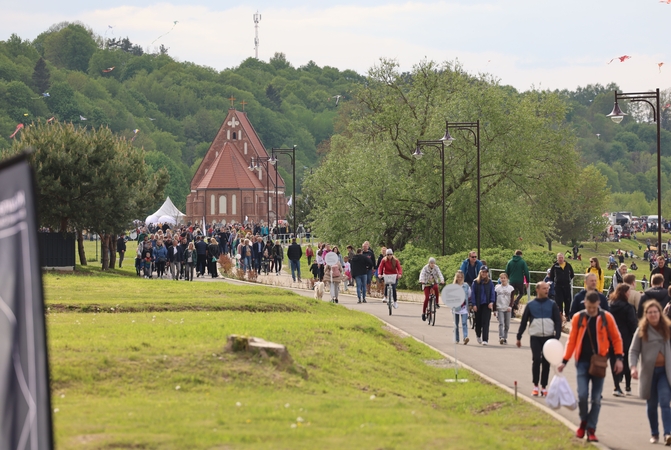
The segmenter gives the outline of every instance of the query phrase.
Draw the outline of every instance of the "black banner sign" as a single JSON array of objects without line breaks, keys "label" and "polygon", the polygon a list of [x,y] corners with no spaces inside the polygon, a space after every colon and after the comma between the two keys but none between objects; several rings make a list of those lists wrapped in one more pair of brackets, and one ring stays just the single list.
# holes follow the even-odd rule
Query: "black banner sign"
[{"label": "black banner sign", "polygon": [[53,448],[49,379],[43,295],[38,246],[34,174],[24,155],[5,162],[0,162],[0,449],[39,450]]}]

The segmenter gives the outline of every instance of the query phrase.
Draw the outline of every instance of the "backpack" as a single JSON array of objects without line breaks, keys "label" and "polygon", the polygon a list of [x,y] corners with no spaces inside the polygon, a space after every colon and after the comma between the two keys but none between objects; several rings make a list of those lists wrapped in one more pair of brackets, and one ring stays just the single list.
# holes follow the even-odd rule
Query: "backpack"
[{"label": "backpack", "polygon": [[331,274],[332,278],[336,278],[341,276],[341,272],[339,264],[337,264],[331,267]]}]

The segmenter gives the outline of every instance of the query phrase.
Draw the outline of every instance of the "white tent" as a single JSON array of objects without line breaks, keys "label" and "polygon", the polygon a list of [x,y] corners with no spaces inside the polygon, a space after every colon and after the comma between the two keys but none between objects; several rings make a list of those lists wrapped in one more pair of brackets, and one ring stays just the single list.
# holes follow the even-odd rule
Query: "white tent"
[{"label": "white tent", "polygon": [[[181,223],[186,214],[181,213],[177,208],[172,202],[168,196],[165,201],[161,207],[155,212],[146,218],[145,222],[146,224],[155,223],[162,223],[165,221],[165,215],[171,218],[175,221],[171,223]],[[162,218],[164,219],[164,221],[159,220]]]}]

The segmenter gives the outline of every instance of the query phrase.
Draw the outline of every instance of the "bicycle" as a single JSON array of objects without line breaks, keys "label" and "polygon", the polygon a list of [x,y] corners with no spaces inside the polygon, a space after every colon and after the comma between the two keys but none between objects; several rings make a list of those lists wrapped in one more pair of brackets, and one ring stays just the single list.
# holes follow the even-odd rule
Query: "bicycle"
[{"label": "bicycle", "polygon": [[426,316],[426,320],[428,325],[435,326],[437,299],[435,293],[435,289],[434,291],[433,286],[430,291],[429,300],[427,305]]},{"label": "bicycle", "polygon": [[389,315],[392,315],[393,301],[393,291],[392,287],[396,282],[397,278],[397,274],[385,274],[383,276],[385,283],[385,298],[388,305]]},{"label": "bicycle", "polygon": [[468,322],[471,327],[471,329],[474,329],[475,327],[475,312],[474,312],[472,307],[469,307],[468,312]]}]

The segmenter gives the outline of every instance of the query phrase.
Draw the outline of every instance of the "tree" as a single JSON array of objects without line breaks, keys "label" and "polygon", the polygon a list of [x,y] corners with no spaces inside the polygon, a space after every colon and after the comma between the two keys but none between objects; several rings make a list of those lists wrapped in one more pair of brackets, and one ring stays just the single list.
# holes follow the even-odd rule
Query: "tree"
[{"label": "tree", "polygon": [[[15,142],[9,153],[17,153],[28,147],[35,149],[29,158],[38,179],[38,212],[42,226],[62,231],[76,230],[81,239],[81,230],[93,230],[102,237],[103,245],[102,269],[107,269],[109,265],[107,247],[115,234],[125,229],[132,220],[142,216],[161,198],[168,179],[167,173],[163,168],[152,175],[144,160],[144,152],[131,146],[125,139],[119,139],[107,128],[88,130],[67,123],[56,122],[49,124],[40,123],[23,129],[20,140]],[[80,244],[80,257],[83,264],[87,260]]]},{"label": "tree", "polygon": [[33,85],[38,93],[44,93],[48,91],[50,84],[50,73],[45,61],[41,56],[35,65],[32,76]]},{"label": "tree", "polygon": [[72,70],[76,70],[86,72],[88,68],[90,59],[98,47],[91,32],[82,26],[77,24],[70,24],[59,31],[49,34],[44,41],[44,57],[58,67]]},{"label": "tree", "polygon": [[[458,66],[423,61],[408,74],[399,73],[396,62],[384,61],[369,72],[367,84],[356,91],[346,129],[333,137],[322,166],[305,182],[304,192],[315,199],[311,217],[316,233],[330,241],[361,242],[366,239],[400,249],[409,241],[433,251],[440,248],[442,213],[441,177],[442,164],[437,150],[426,147],[425,157],[418,161],[411,156],[417,139],[437,139],[444,134],[446,117],[453,121],[481,121],[482,246],[517,246],[519,237],[531,242],[542,242],[556,215],[553,205],[557,185],[571,185],[568,181],[577,170],[577,160],[571,134],[563,122],[567,107],[558,95],[539,91],[520,94],[487,78],[472,78]],[[475,185],[477,181],[476,150],[471,133],[454,131],[454,144],[446,148],[445,160],[446,182],[445,198],[448,226],[446,245],[450,252],[473,248],[476,244],[476,208]]]}]

